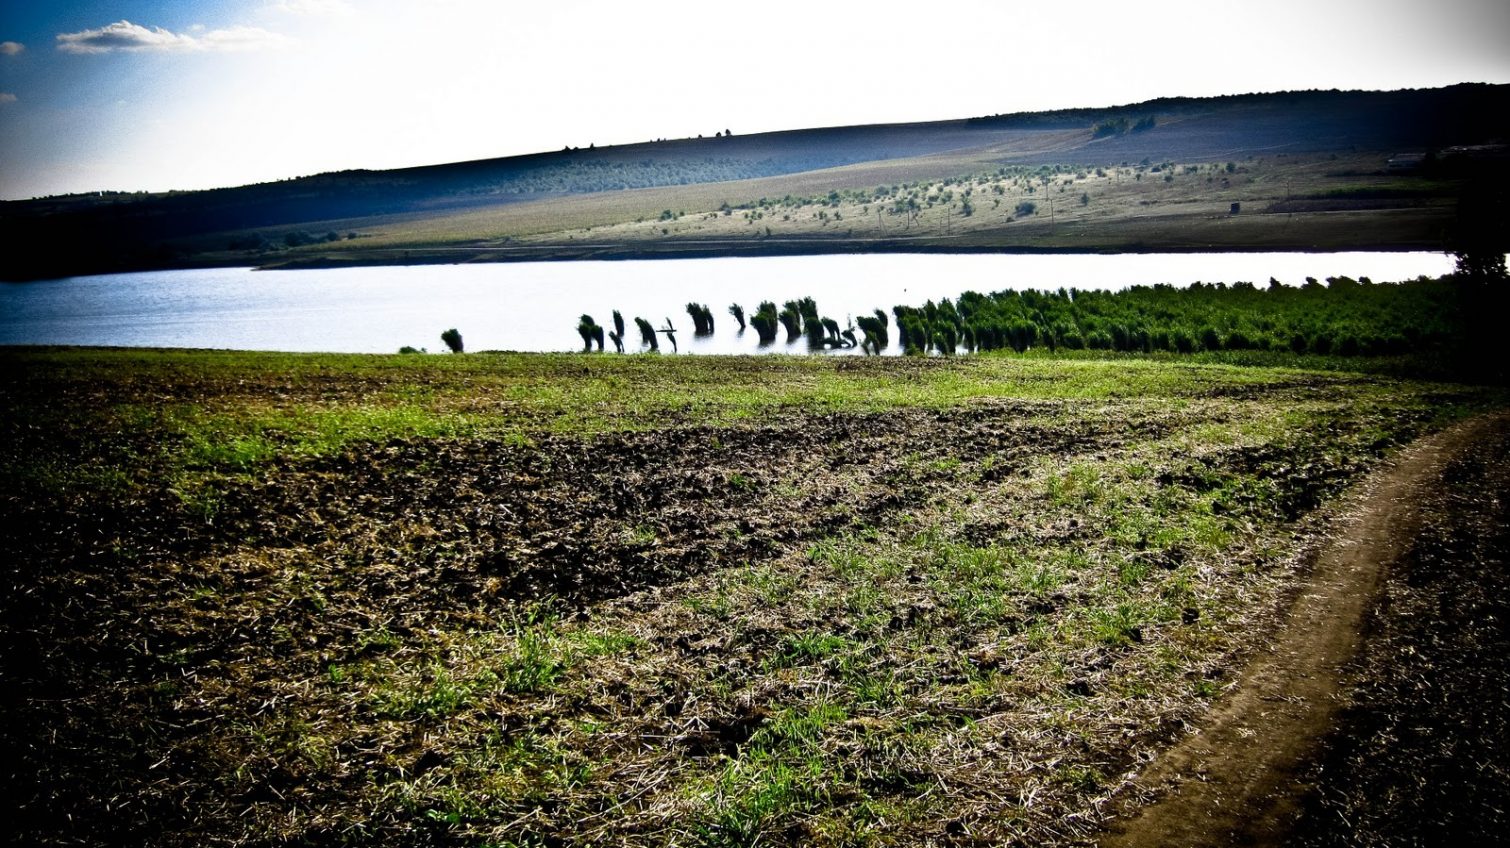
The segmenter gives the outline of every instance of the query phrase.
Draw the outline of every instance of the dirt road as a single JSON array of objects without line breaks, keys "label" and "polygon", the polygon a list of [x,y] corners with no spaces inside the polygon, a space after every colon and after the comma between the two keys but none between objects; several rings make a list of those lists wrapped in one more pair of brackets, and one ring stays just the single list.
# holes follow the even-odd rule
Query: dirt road
[{"label": "dirt road", "polygon": [[1510,603],[1505,596],[1510,546],[1510,412],[1473,419],[1418,443],[1367,482],[1346,506],[1338,533],[1318,554],[1310,584],[1295,601],[1287,622],[1201,729],[1152,764],[1137,786],[1158,800],[1119,824],[1099,843],[1110,848],[1158,846],[1430,844],[1445,839],[1459,845],[1505,833],[1507,810],[1505,739],[1510,722]]}]

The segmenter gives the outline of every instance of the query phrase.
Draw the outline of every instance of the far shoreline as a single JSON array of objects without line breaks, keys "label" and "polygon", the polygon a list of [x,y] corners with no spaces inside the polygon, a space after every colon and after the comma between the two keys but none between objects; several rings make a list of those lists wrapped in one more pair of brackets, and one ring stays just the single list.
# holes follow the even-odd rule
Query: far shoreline
[{"label": "far shoreline", "polygon": [[[853,248],[788,244],[728,247],[665,245],[647,249],[625,245],[580,247],[554,245],[477,248],[384,249],[380,257],[366,251],[303,257],[264,263],[191,263],[181,267],[248,267],[258,270],[315,270],[357,267],[604,261],[671,261],[685,259],[785,257],[840,255],[1093,255],[1336,253],[1451,253],[1440,246],[1416,244],[1296,245],[1122,245],[1097,247],[965,246],[926,244],[886,243]],[[171,270],[165,267],[140,270]]]}]

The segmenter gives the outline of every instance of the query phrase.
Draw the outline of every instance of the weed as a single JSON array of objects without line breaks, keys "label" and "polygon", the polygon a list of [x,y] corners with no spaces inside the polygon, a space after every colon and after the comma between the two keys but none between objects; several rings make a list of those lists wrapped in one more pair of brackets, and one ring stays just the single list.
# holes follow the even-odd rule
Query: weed
[{"label": "weed", "polygon": [[824,632],[804,632],[784,637],[775,655],[768,660],[769,668],[786,668],[816,663],[853,646],[847,638]]},{"label": "weed", "polygon": [[1084,506],[1100,500],[1105,494],[1100,470],[1095,466],[1079,462],[1063,472],[1049,477],[1046,484],[1046,493],[1051,503],[1058,508],[1073,505]]},{"label": "weed", "polygon": [[1037,562],[1025,560],[1017,565],[1013,574],[1014,582],[1024,591],[1032,595],[1041,597],[1052,593],[1067,581],[1067,573],[1064,567],[1054,562]]},{"label": "weed", "polygon": [[494,673],[504,691],[519,694],[540,692],[548,689],[569,669],[570,657],[562,640],[556,633],[557,618],[550,600],[510,607],[503,629],[514,638]]},{"label": "weed", "polygon": [[809,800],[807,776],[783,763],[752,764],[737,760],[717,780],[701,824],[695,828],[696,844],[705,848],[752,848],[765,842],[779,819],[805,806]]},{"label": "weed", "polygon": [[1143,617],[1139,610],[1131,604],[1123,603],[1113,607],[1092,609],[1088,613],[1090,632],[1095,640],[1109,647],[1121,647],[1143,640],[1141,625]]},{"label": "weed", "polygon": [[1058,783],[1079,792],[1086,793],[1094,792],[1105,783],[1105,776],[1097,769],[1090,766],[1074,765],[1061,768],[1055,773],[1054,780]]},{"label": "weed", "polygon": [[433,664],[420,675],[420,680],[407,685],[380,687],[374,693],[374,710],[380,717],[397,719],[436,718],[450,715],[469,701],[473,694],[470,682],[456,679],[447,668],[439,664]]}]

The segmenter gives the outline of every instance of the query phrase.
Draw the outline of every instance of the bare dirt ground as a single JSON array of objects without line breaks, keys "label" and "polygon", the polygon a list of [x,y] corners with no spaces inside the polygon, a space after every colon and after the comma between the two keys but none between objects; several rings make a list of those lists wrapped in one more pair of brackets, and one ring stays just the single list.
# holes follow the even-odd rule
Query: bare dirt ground
[{"label": "bare dirt ground", "polygon": [[[1117,363],[1026,368],[1009,361],[679,362],[577,357],[458,358],[411,366],[381,358],[293,360],[247,354],[94,353],[26,358],[0,382],[0,404],[17,410],[0,424],[0,580],[0,803],[19,844],[505,846],[1069,846],[1093,840],[1136,774],[1203,717],[1311,575],[1300,552],[1328,524],[1312,519],[1398,447],[1500,399],[1472,389],[1318,373]],[[327,427],[371,421],[381,411],[406,421],[315,450]],[[493,429],[440,429],[458,411],[494,410]],[[965,397],[936,406],[880,404],[896,390],[934,398]],[[561,423],[607,405],[591,426]],[[414,401],[375,411],[371,397]]]},{"label": "bare dirt ground", "polygon": [[1106,846],[1490,844],[1510,826],[1504,750],[1510,719],[1505,687],[1510,678],[1510,614],[1504,592],[1510,522],[1510,414],[1477,418],[1420,442],[1371,479],[1347,506],[1343,528],[1318,554],[1311,583],[1296,600],[1288,621],[1269,649],[1252,661],[1238,686],[1197,733],[1159,758],[1139,783],[1158,799],[1099,843]]}]

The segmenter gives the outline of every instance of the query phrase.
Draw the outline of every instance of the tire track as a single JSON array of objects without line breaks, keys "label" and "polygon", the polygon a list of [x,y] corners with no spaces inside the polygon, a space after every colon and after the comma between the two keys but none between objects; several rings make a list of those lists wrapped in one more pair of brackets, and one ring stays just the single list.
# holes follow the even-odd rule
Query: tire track
[{"label": "tire track", "polygon": [[1366,617],[1392,564],[1408,553],[1422,524],[1422,502],[1442,481],[1444,468],[1477,442],[1510,425],[1510,411],[1469,420],[1410,446],[1387,468],[1373,474],[1347,504],[1340,532],[1317,555],[1310,581],[1292,607],[1285,626],[1247,667],[1238,686],[1214,709],[1206,725],[1157,759],[1135,783],[1134,793],[1151,793],[1158,799],[1113,825],[1099,843],[1104,848],[1148,848],[1155,846],[1279,845],[1286,842],[1308,798],[1307,771],[1326,735],[1336,726],[1345,690],[1343,668],[1361,649]]}]

